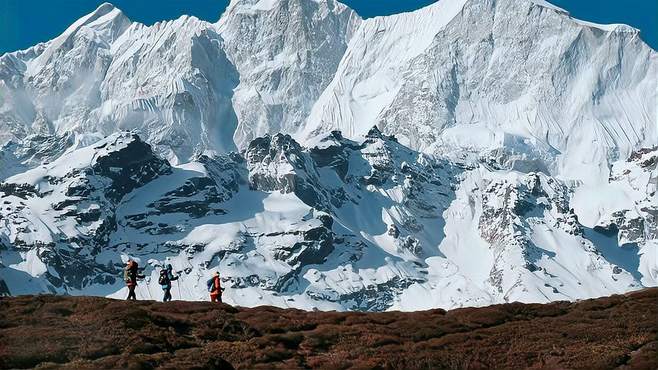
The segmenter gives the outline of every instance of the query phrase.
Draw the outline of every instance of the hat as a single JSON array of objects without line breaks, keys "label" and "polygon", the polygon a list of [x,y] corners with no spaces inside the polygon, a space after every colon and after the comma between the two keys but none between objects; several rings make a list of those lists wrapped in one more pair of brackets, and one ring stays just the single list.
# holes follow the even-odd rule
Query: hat
[{"label": "hat", "polygon": [[214,271],[216,272],[212,275],[215,276],[219,276],[219,272],[218,271]]}]

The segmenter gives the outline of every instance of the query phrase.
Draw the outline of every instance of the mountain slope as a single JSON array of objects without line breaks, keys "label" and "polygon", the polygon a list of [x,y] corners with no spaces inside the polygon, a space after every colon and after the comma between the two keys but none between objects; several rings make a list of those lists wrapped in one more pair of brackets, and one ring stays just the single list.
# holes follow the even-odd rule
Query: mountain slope
[{"label": "mountain slope", "polygon": [[[149,277],[137,290],[141,298],[156,298],[163,294],[155,282],[162,263],[172,263],[181,276],[177,298],[206,300],[205,282],[216,268],[222,272],[228,302],[248,306],[272,304],[285,307],[365,310],[445,308],[513,301],[543,302],[608,295],[655,284],[657,265],[651,259],[656,230],[650,207],[640,207],[648,231],[635,229],[634,209],[611,212],[609,222],[591,230],[582,226],[570,205],[571,192],[564,183],[543,174],[493,171],[481,166],[470,167],[415,152],[374,128],[358,142],[346,139],[337,131],[318,139],[311,148],[303,148],[287,134],[254,139],[244,152],[200,158],[176,167],[154,154],[150,146],[133,133],[119,133],[82,148],[65,153],[53,161],[7,179],[0,186],[3,202],[0,211],[0,271],[5,293],[22,294],[37,291],[122,297],[126,290],[119,278],[125,259],[137,259]],[[640,265],[636,247],[617,247],[617,233],[621,244],[632,242],[641,245],[646,256]],[[638,156],[642,164],[658,155],[655,150]],[[609,256],[604,248],[611,244],[619,253]]]},{"label": "mountain slope", "polygon": [[[364,22],[351,43],[332,82],[315,105],[305,128],[306,136],[336,127],[350,134],[363,134],[374,124],[415,148],[442,153],[458,150],[477,151],[501,148],[537,156],[545,162],[552,173],[587,181],[607,181],[607,161],[619,158],[624,159],[638,146],[657,145],[656,106],[658,86],[658,55],[640,40],[638,31],[626,26],[604,27],[575,20],[563,12],[533,1],[492,0],[488,1],[443,1],[409,14],[375,18]],[[540,153],[533,155],[527,147]]]},{"label": "mountain slope", "polygon": [[338,1],[281,0],[251,1],[232,1],[216,25],[218,32],[225,41],[225,50],[240,75],[240,81],[235,90],[233,104],[237,117],[238,125],[233,136],[237,146],[243,148],[256,137],[268,134],[296,132],[306,119],[310,110],[335,73],[355,29],[361,21],[357,14]]}]

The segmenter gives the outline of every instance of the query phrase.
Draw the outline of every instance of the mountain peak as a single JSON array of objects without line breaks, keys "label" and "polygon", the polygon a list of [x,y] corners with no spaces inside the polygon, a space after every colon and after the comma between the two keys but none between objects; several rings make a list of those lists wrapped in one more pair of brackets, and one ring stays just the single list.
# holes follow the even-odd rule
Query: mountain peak
[{"label": "mountain peak", "polygon": [[64,34],[67,34],[69,30],[74,32],[81,27],[97,23],[100,24],[105,24],[116,20],[129,21],[129,20],[121,10],[109,2],[105,2],[99,6],[92,12],[82,17],[66,30]]},{"label": "mountain peak", "polygon": [[91,13],[95,14],[106,14],[117,8],[112,4],[108,2],[105,2],[98,6],[94,12]]},{"label": "mountain peak", "polygon": [[572,21],[579,25],[592,28],[596,28],[608,32],[621,32],[640,33],[639,29],[637,29],[629,25],[625,24],[616,23],[606,24],[602,24],[581,20],[575,18],[566,10],[562,8],[552,4],[545,0],[527,0],[534,4],[539,6],[556,12],[557,13],[567,17]]},{"label": "mountain peak", "polygon": [[124,30],[128,28],[131,22],[123,13],[123,12],[108,2],[102,4],[92,12],[79,19],[70,26],[60,35],[51,41],[47,48],[35,60],[31,65],[28,71],[28,75],[36,75],[50,61],[53,56],[58,54],[58,50],[69,50],[71,47],[71,41],[75,39],[76,35],[84,28],[93,30],[100,40],[107,42],[111,42],[117,38]]}]

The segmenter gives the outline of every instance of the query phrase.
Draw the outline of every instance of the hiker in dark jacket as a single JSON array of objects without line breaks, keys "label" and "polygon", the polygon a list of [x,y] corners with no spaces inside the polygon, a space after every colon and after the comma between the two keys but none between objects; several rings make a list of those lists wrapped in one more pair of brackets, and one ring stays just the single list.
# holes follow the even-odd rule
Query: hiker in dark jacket
[{"label": "hiker in dark jacket", "polygon": [[163,302],[171,301],[172,297],[171,293],[171,289],[172,285],[171,282],[178,279],[180,277],[173,275],[173,268],[171,264],[168,264],[165,269],[160,270],[159,284],[161,285],[164,292]]},{"label": "hiker in dark jacket", "polygon": [[126,265],[124,272],[124,279],[129,290],[129,294],[128,295],[127,300],[136,300],[136,296],[135,289],[137,285],[137,279],[143,279],[145,276],[139,273],[138,269],[138,265],[134,260],[129,260]]},{"label": "hiker in dark jacket", "polygon": [[212,278],[207,281],[207,286],[210,293],[210,298],[212,302],[217,302],[222,303],[222,292],[225,290],[221,286],[221,284],[219,272],[215,272]]}]

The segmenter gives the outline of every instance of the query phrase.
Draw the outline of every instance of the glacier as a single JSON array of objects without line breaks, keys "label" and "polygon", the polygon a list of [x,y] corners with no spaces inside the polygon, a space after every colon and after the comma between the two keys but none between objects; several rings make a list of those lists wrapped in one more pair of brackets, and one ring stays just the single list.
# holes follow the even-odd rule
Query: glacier
[{"label": "glacier", "polygon": [[59,37],[0,58],[0,294],[50,293],[124,296],[119,270],[126,258],[138,259],[149,277],[137,290],[141,298],[160,298],[156,272],[166,260],[182,275],[175,299],[206,299],[204,280],[219,267],[230,304],[250,306],[264,304],[322,310],[408,310],[476,306],[509,301],[542,302],[608,295],[658,284],[658,167],[658,54],[639,38],[639,31],[625,25],[600,25],[574,19],[565,11],[540,0],[443,0],[413,12],[365,19],[335,0],[233,0],[215,24],[187,16],[149,26],[132,21],[108,2],[73,24]]}]

